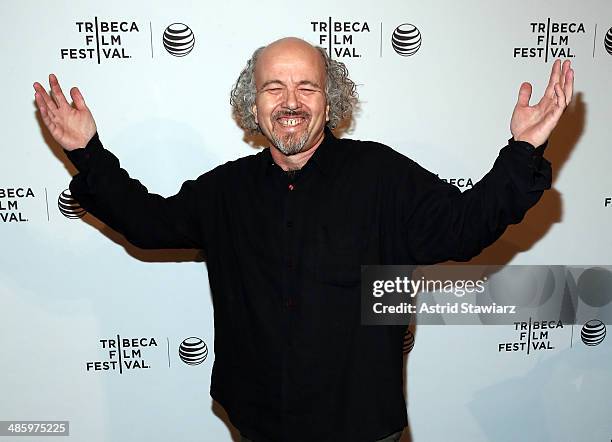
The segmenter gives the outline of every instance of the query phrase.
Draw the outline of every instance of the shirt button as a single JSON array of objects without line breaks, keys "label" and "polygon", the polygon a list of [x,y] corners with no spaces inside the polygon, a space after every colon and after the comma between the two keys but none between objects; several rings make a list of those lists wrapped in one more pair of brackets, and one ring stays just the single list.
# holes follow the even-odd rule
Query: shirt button
[{"label": "shirt button", "polygon": [[288,228],[292,228],[293,226],[293,222],[291,221],[287,221],[286,225]]},{"label": "shirt button", "polygon": [[294,190],[294,186],[293,184],[289,184],[288,187],[288,188],[290,191]]}]

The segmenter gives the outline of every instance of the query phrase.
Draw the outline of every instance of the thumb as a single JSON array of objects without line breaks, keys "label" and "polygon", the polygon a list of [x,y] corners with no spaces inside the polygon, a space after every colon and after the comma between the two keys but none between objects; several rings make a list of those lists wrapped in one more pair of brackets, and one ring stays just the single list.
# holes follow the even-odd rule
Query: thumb
[{"label": "thumb", "polygon": [[517,105],[522,106],[529,106],[529,102],[532,92],[532,87],[530,83],[526,82],[525,82],[521,84],[519,91],[519,92]]},{"label": "thumb", "polygon": [[82,95],[77,87],[73,87],[70,91],[70,96],[72,97],[74,105],[75,105],[78,110],[86,110],[88,109],[85,103],[85,101]]}]

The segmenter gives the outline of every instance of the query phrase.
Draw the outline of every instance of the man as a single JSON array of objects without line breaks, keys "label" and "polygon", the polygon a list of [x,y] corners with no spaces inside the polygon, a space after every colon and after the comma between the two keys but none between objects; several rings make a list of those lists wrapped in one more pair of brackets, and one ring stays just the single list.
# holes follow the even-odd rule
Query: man
[{"label": "man", "polygon": [[52,99],[39,83],[35,83],[35,99],[45,124],[79,170],[69,188],[83,207],[126,236],[133,244],[145,248],[194,248],[205,249],[213,298],[215,329],[215,357],[210,394],[223,405],[245,441],[397,441],[408,421],[402,387],[402,342],[405,326],[360,326],[359,264],[420,264],[470,259],[502,234],[508,224],[519,222],[528,208],[535,204],[551,181],[550,165],[542,156],[543,146],[572,97],[573,73],[569,62],[555,61],[545,95],[536,106],[529,106],[531,85],[523,83],[511,122],[512,140],[502,149],[490,173],[464,194],[390,148],[377,143],[336,139],[329,129],[350,114],[355,98],[354,85],[348,78],[344,66],[302,40],[287,37],[255,52],[231,93],[236,117],[245,130],[260,130],[271,143],[271,148],[226,164],[184,183],[177,195],[167,198],[148,193],[145,187],[128,176],[114,156],[101,145],[93,118],[77,88],[70,91],[75,107],[69,106],[54,75],[50,76]]}]

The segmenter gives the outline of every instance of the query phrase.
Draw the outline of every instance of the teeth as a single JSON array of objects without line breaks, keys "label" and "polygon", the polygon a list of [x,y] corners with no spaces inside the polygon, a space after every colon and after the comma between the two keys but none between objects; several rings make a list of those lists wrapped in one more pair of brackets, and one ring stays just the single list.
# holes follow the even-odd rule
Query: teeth
[{"label": "teeth", "polygon": [[299,124],[299,119],[295,119],[293,118],[291,119],[282,119],[281,122],[284,126],[294,126],[298,124]]}]

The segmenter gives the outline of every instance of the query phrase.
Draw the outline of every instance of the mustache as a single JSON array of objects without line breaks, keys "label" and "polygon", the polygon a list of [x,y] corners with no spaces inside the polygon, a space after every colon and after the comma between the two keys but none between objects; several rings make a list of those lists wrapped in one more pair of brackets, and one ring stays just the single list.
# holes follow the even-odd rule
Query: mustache
[{"label": "mustache", "polygon": [[310,118],[310,114],[308,112],[302,111],[281,110],[273,114],[273,119],[277,119],[285,117],[289,118],[293,117]]}]

